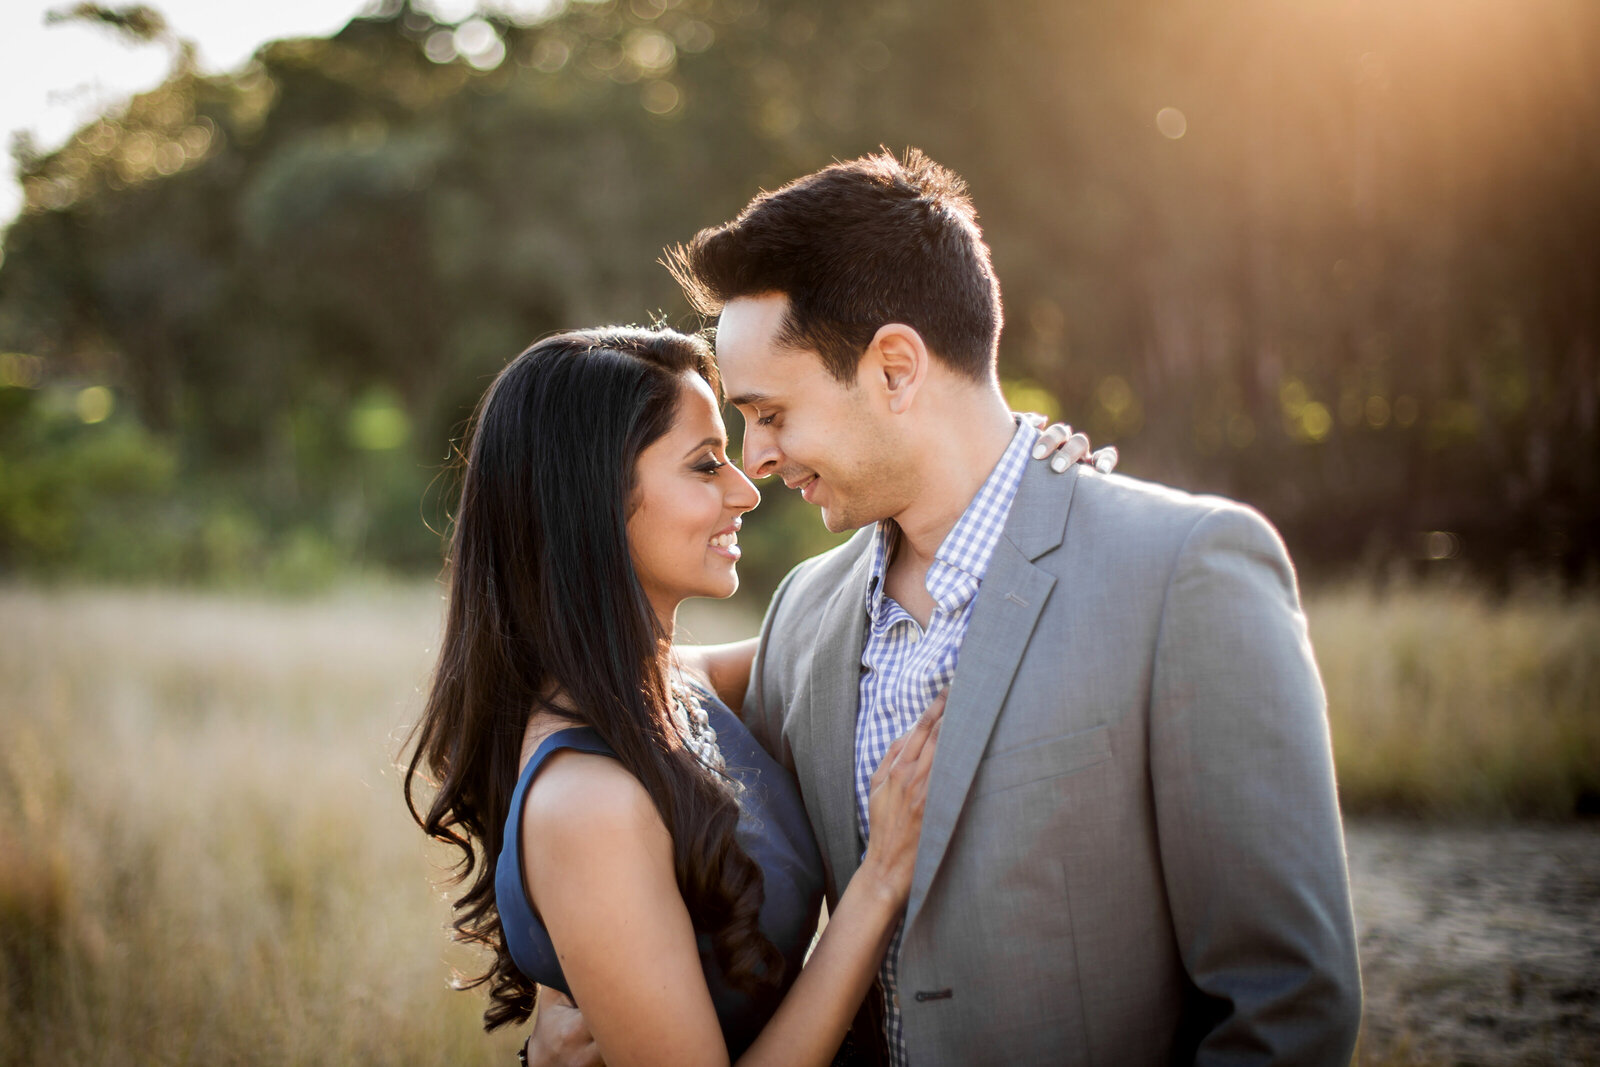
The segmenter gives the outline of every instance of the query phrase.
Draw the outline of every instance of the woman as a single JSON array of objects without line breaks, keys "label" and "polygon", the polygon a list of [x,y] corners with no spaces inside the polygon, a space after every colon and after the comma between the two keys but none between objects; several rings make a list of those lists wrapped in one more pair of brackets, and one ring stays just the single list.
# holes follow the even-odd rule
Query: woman
[{"label": "woman", "polygon": [[[803,970],[822,895],[821,865],[795,787],[700,678],[673,660],[676,607],[690,596],[726,597],[736,591],[739,517],[760,502],[754,486],[727,460],[715,365],[704,341],[665,330],[610,329],[564,334],[536,344],[510,364],[487,391],[473,420],[452,544],[449,607],[440,657],[406,777],[407,802],[426,832],[461,849],[468,890],[457,902],[456,935],[493,951],[493,967],[471,985],[489,984],[488,1029],[528,1017],[537,981],[568,993],[579,1003],[607,1063],[829,1063],[875,975],[907,897],[939,722],[937,706],[891,749],[873,779],[868,852]],[[416,808],[413,786],[424,768],[438,788],[425,815]]]}]

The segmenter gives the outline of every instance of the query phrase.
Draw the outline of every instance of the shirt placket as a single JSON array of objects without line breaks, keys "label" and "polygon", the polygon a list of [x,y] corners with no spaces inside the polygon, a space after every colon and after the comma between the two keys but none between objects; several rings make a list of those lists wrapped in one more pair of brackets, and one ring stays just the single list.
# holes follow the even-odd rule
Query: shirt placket
[{"label": "shirt placket", "polygon": [[[938,692],[947,686],[953,674],[954,661],[946,645],[952,626],[959,624],[963,605],[953,605],[940,601],[930,617],[928,628],[908,644],[902,659],[898,699],[888,701],[893,724],[874,765],[882,759],[893,739],[909,729]],[[896,925],[880,974],[883,990],[888,1042],[894,1067],[904,1067],[907,1061],[898,991],[898,962],[904,931],[903,921]],[[915,621],[892,601],[884,601],[905,620],[900,625],[915,627]],[[945,576],[942,572],[930,575],[929,585],[943,588]],[[863,841],[868,837],[863,827]],[[941,561],[934,566],[944,568]]]}]

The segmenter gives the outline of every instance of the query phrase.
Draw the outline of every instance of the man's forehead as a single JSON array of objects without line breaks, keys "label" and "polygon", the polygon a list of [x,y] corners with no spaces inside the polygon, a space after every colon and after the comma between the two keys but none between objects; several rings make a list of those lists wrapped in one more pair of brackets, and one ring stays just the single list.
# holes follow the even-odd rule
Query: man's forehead
[{"label": "man's forehead", "polygon": [[758,295],[737,297],[726,302],[719,315],[718,328],[719,337],[726,333],[741,343],[759,344],[774,341],[779,333],[788,307],[788,297],[781,293],[767,293]]},{"label": "man's forehead", "polygon": [[715,347],[716,357],[725,393],[731,403],[740,404],[773,397],[783,392],[808,370],[807,354],[776,344],[750,344],[746,338],[727,337],[719,332]]},{"label": "man's forehead", "polygon": [[740,351],[725,358],[719,349],[717,357],[726,401],[736,407],[748,406],[759,407],[793,400],[798,392],[806,391],[811,380],[819,376],[826,376],[827,372],[819,357],[810,352],[777,346],[754,351]]}]

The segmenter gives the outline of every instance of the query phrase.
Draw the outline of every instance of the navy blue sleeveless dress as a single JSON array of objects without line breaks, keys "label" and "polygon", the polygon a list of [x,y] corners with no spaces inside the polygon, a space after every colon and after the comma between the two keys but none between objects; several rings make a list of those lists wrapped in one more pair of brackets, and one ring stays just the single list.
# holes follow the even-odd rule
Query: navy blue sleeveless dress
[{"label": "navy blue sleeveless dress", "polygon": [[[729,776],[743,786],[737,835],[740,844],[763,871],[764,898],[759,917],[760,928],[786,958],[785,991],[799,972],[817,923],[823,892],[822,863],[796,786],[727,707],[708,693],[695,691],[715,730]],[[613,752],[588,726],[558,730],[542,742],[524,768],[512,797],[496,874],[496,901],[508,950],[519,970],[529,979],[571,995],[547,931],[528,900],[521,876],[520,824],[527,789],[550,754],[565,748],[611,756]],[[754,1041],[776,1007],[776,1000],[764,998],[759,1001],[728,986],[711,951],[708,935],[698,935],[702,965],[731,1059],[736,1059]]]}]

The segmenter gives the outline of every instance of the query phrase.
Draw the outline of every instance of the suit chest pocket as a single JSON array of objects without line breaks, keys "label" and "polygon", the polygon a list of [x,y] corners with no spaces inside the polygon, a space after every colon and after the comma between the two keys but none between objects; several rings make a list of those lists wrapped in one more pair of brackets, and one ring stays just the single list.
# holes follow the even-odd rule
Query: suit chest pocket
[{"label": "suit chest pocket", "polygon": [[1068,775],[1112,759],[1112,753],[1108,726],[1102,725],[1074,733],[1055,736],[988,754],[980,764],[974,784],[974,795],[982,795],[1018,787],[1035,781]]}]

